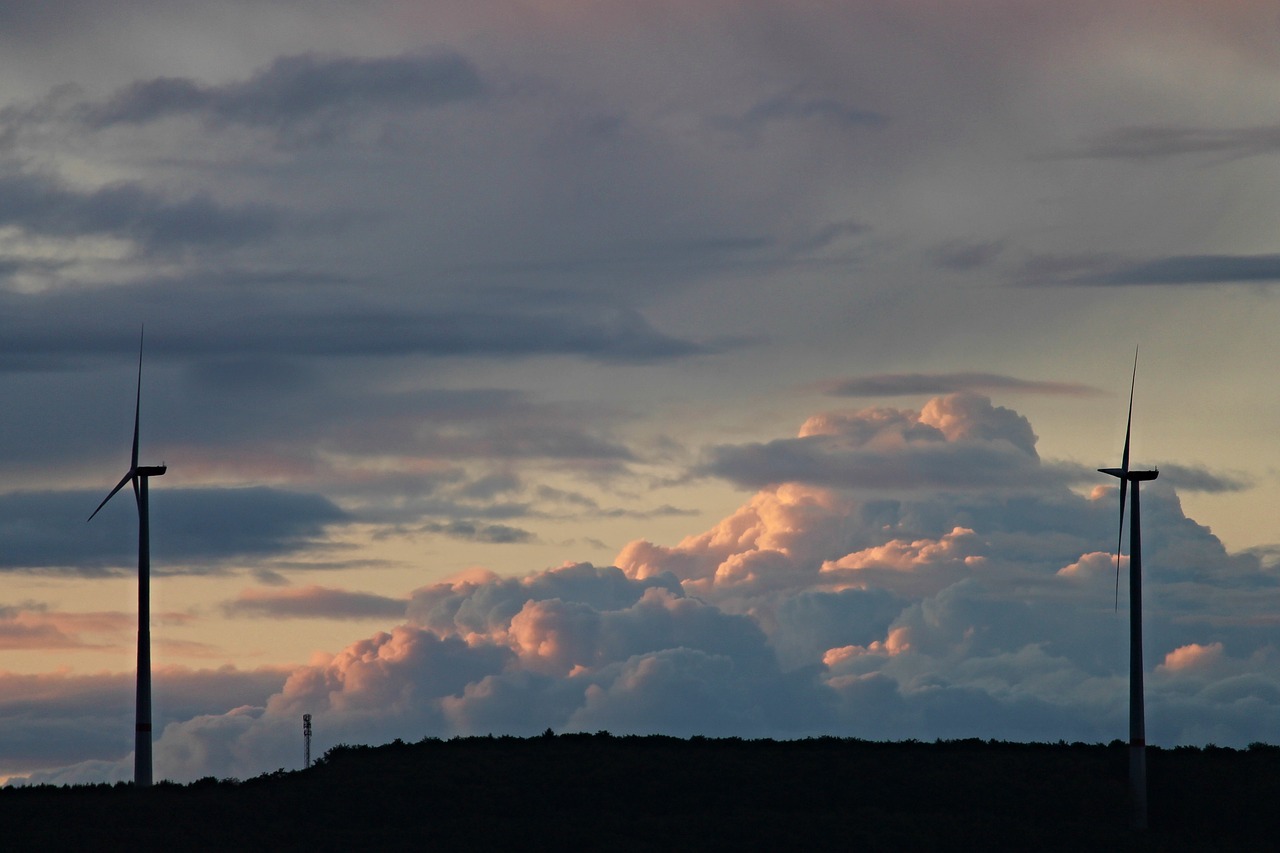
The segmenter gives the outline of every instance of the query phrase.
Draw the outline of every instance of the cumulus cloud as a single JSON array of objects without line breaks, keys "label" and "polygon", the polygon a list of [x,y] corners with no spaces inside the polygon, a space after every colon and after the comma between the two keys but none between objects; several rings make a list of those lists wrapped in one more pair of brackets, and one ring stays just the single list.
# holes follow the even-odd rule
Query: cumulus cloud
[{"label": "cumulus cloud", "polygon": [[[294,669],[269,695],[169,721],[157,744],[158,773],[176,779],[256,773],[295,762],[297,716],[309,712],[327,744],[494,732],[531,734],[544,729],[783,737],[822,733],[877,737],[984,737],[1107,741],[1124,732],[1127,623],[1112,601],[1114,494],[1083,495],[1050,478],[1011,499],[1000,489],[918,491],[907,498],[870,497],[861,490],[788,482],[762,489],[711,528],[671,546],[633,541],[609,568],[579,562],[514,578],[477,570],[415,590],[407,602],[331,589],[253,590],[229,606],[241,615],[388,615],[400,607],[405,622]],[[1144,491],[1144,526],[1148,542],[1147,623],[1149,647],[1168,650],[1159,664],[1149,663],[1148,720],[1153,743],[1248,743],[1280,719],[1280,661],[1271,649],[1271,624],[1236,618],[1245,612],[1222,596],[1248,595],[1257,614],[1276,605],[1277,589],[1256,559],[1229,555],[1207,530],[1186,518],[1172,489],[1159,481]],[[998,443],[1036,465],[1035,434],[1024,418],[980,398],[943,397],[913,411],[877,409],[813,416],[801,432],[841,437],[866,451],[888,456],[913,453],[912,443]],[[56,779],[107,773],[97,752]]]},{"label": "cumulus cloud", "polygon": [[978,394],[959,393],[933,399],[919,412],[883,408],[851,413],[829,413],[812,417],[802,426],[799,437],[745,445],[713,447],[700,471],[752,488],[791,481],[831,487],[906,490],[925,488],[1034,488],[1062,482],[1085,473],[1067,466],[1042,464],[1035,450],[1036,437],[1026,419]]},{"label": "cumulus cloud", "polygon": [[[1081,555],[1078,560],[1058,570],[1057,574],[1062,577],[1073,578],[1079,578],[1094,581],[1099,577],[1110,574],[1114,571],[1117,564],[1115,555],[1103,552],[1094,552]],[[1122,556],[1118,564],[1122,567],[1127,564],[1128,556]]]},{"label": "cumulus cloud", "polygon": [[1166,654],[1161,667],[1170,672],[1201,670],[1212,666],[1223,657],[1224,646],[1220,641],[1206,645],[1194,643],[1182,646]]}]

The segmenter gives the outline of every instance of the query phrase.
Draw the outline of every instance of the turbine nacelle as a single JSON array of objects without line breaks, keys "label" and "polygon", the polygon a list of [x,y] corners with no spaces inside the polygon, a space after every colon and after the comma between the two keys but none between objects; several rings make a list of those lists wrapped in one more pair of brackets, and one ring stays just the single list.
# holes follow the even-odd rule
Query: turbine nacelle
[{"label": "turbine nacelle", "polygon": [[1128,471],[1122,468],[1099,468],[1098,471],[1129,482],[1144,481],[1148,481],[1156,479],[1159,473],[1158,469],[1134,471]]}]

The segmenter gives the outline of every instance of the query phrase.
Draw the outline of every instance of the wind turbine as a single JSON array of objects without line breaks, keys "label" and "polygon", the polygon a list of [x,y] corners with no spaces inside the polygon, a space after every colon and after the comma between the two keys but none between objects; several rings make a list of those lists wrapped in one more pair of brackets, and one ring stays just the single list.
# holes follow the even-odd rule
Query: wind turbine
[{"label": "wind turbine", "polygon": [[1129,774],[1134,813],[1133,820],[1135,828],[1145,829],[1147,824],[1147,799],[1143,673],[1141,594],[1141,547],[1139,482],[1157,479],[1159,470],[1130,470],[1130,443],[1134,387],[1136,383],[1137,350],[1135,354],[1125,438],[1120,467],[1097,469],[1120,480],[1120,526],[1118,538],[1116,564],[1116,591],[1118,607],[1119,564],[1124,525],[1127,487],[1133,484],[1130,518],[1130,713]]},{"label": "wind turbine", "polygon": [[121,480],[102,501],[90,516],[89,521],[128,483],[132,483],[139,516],[138,564],[139,569],[136,709],[134,782],[137,788],[151,787],[152,781],[151,671],[150,656],[149,609],[150,555],[148,481],[150,477],[166,474],[167,466],[139,466],[139,430],[143,338],[140,334],[137,392],[135,400],[135,415],[130,468]]}]

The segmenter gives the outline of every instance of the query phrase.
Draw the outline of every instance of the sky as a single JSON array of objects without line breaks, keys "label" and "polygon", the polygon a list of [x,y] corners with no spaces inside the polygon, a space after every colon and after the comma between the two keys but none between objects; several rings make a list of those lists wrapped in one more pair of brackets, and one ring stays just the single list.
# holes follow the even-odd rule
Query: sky
[{"label": "sky", "polygon": [[0,780],[74,782],[132,778],[137,513],[126,493],[84,521],[128,467],[142,325],[141,463],[169,465],[151,484],[156,778],[239,777],[301,764],[301,714],[313,714],[316,755],[332,744],[539,731],[1103,742],[1127,736],[1128,590],[1116,581],[1118,488],[1096,468],[1119,464],[1134,357],[1133,465],[1161,469],[1143,491],[1148,741],[1235,746],[1280,740],[1280,556],[1275,333],[1280,279],[1280,16],[1270,2],[976,0],[972,2],[503,0],[417,2],[58,0],[0,5]]}]

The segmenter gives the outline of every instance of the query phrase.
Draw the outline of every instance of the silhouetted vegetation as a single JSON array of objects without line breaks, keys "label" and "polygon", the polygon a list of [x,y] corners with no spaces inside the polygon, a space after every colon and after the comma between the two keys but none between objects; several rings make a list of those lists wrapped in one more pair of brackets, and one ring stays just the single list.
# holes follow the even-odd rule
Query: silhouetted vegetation
[{"label": "silhouetted vegetation", "polygon": [[1125,745],[1018,744],[980,740],[884,743],[832,738],[785,741],[544,733],[536,738],[484,737],[334,748],[306,772],[279,771],[241,782],[208,777],[185,786],[164,782],[145,792],[126,784],[0,789],[0,819],[7,849],[492,849],[500,845],[524,848],[638,850],[683,849],[1124,850],[1271,849],[1280,828],[1280,748],[1258,744],[1246,749],[1149,749],[1151,829],[1142,835],[1128,829]]}]

